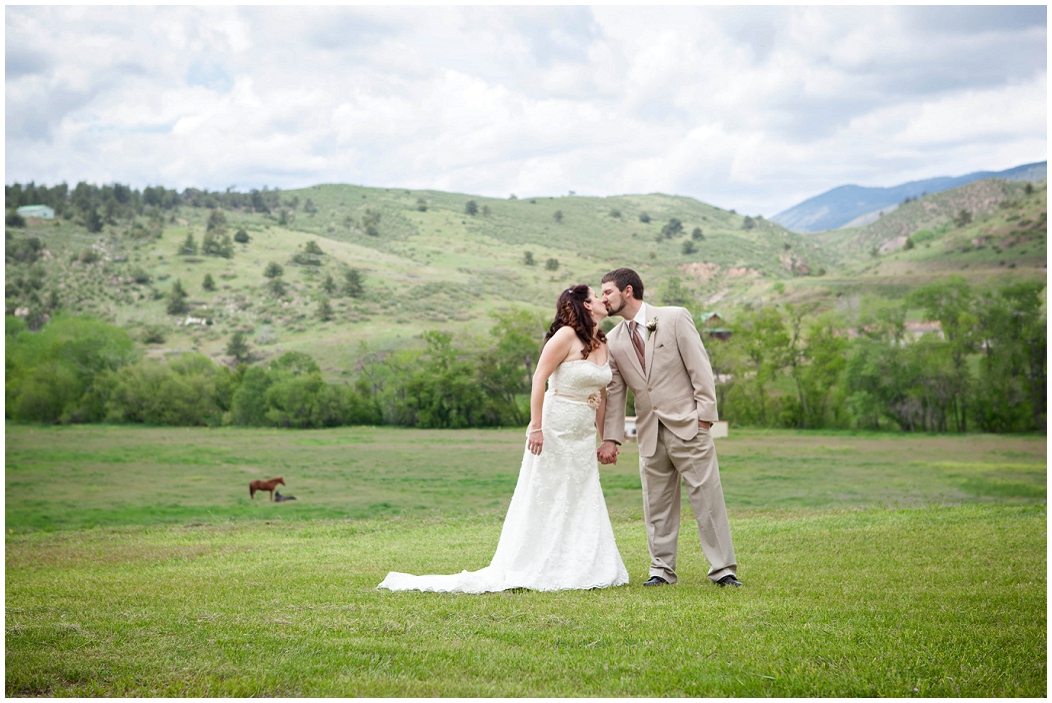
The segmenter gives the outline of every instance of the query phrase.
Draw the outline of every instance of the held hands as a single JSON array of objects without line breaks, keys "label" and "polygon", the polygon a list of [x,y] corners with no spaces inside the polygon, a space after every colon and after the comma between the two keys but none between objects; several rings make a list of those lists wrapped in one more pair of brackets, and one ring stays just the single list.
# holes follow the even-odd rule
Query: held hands
[{"label": "held hands", "polygon": [[619,451],[618,445],[613,440],[604,440],[601,444],[597,451],[597,457],[599,462],[605,465],[616,464]]},{"label": "held hands", "polygon": [[[602,442],[597,451],[597,458],[600,463],[604,465],[616,464],[619,453],[619,447],[613,440],[607,440]],[[698,423],[700,428],[709,429],[713,426],[711,422],[699,420]]]}]

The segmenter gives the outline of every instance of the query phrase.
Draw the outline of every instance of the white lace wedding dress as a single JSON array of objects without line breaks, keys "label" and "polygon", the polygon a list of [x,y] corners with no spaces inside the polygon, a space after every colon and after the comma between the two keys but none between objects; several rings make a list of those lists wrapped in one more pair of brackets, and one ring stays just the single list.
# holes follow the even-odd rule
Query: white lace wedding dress
[{"label": "white lace wedding dress", "polygon": [[598,366],[587,359],[561,363],[550,378],[543,408],[543,449],[540,455],[525,451],[517,483],[504,523],[496,551],[489,566],[478,571],[455,574],[417,576],[396,572],[389,573],[378,588],[440,592],[484,593],[520,587],[540,591],[600,588],[628,584],[628,574],[617,549],[599,478],[595,441],[595,408],[599,391],[609,383],[612,375],[608,365]]}]

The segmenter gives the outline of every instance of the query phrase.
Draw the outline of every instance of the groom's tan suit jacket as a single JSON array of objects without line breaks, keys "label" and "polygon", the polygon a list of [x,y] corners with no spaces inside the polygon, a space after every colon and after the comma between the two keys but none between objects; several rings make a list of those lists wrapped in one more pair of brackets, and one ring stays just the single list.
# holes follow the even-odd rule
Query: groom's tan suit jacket
[{"label": "groom's tan suit jacket", "polygon": [[646,372],[641,366],[631,341],[628,322],[624,320],[612,329],[608,337],[609,358],[613,377],[608,387],[603,439],[624,443],[626,387],[632,389],[635,399],[637,438],[640,457],[651,457],[656,453],[659,421],[682,440],[692,440],[699,431],[698,420],[713,422],[718,420],[714,381],[710,361],[690,313],[682,307],[657,307],[645,304],[645,318],[649,326],[656,320],[654,331],[639,330],[646,335],[645,348]]}]

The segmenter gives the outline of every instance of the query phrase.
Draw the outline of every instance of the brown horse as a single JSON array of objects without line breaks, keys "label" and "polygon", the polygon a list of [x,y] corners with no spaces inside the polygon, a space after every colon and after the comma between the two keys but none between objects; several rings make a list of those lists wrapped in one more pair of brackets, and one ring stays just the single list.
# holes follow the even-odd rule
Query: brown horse
[{"label": "brown horse", "polygon": [[250,482],[250,496],[253,500],[256,491],[269,491],[271,500],[274,501],[274,491],[277,485],[286,485],[282,476],[265,481],[261,480],[254,480]]}]

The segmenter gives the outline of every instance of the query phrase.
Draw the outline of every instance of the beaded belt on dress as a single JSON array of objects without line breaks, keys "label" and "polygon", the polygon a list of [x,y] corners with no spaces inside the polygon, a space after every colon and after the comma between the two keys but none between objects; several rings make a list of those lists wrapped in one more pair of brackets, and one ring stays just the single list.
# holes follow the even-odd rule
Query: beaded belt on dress
[{"label": "beaded belt on dress", "polygon": [[557,389],[550,390],[552,395],[573,402],[578,402],[583,403],[594,409],[598,409],[601,399],[601,391],[596,391],[590,395],[566,393]]}]

